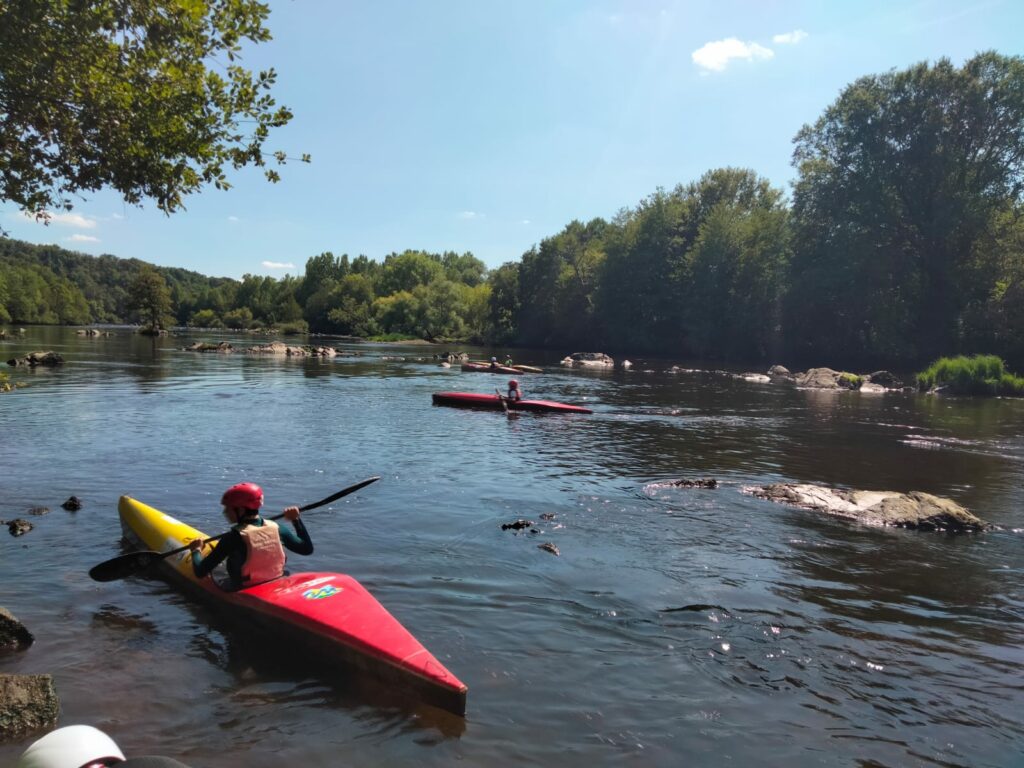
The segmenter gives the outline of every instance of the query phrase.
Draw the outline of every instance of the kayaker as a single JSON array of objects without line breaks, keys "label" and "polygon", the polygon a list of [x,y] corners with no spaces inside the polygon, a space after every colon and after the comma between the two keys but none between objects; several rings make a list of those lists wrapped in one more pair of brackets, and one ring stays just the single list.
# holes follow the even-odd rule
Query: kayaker
[{"label": "kayaker", "polygon": [[498,365],[497,358],[492,356],[490,359],[489,367],[493,370],[498,368],[499,366]]},{"label": "kayaker", "polygon": [[510,367],[513,365],[513,361],[511,357],[507,356],[505,360],[504,364],[506,367]]},{"label": "kayaker", "polygon": [[56,729],[31,744],[21,756],[16,768],[107,768],[113,766],[120,768],[189,768],[181,762],[167,757],[149,756],[126,759],[119,747],[107,734],[91,726],[85,725],[73,725]]},{"label": "kayaker", "polygon": [[201,551],[203,543],[200,538],[189,543],[192,554],[193,569],[197,578],[205,578],[221,563],[226,560],[232,589],[237,589],[269,581],[284,575],[286,558],[284,548],[306,556],[313,552],[313,544],[301,519],[298,506],[290,506],[283,510],[283,516],[294,525],[294,532],[260,516],[258,511],[263,504],[263,491],[254,483],[245,482],[234,485],[225,492],[221,501],[225,518],[233,525],[233,529],[216,543],[211,553],[204,558]]},{"label": "kayaker", "polygon": [[507,399],[513,401],[518,401],[522,399],[521,391],[517,380],[513,379],[508,382],[508,390]]}]

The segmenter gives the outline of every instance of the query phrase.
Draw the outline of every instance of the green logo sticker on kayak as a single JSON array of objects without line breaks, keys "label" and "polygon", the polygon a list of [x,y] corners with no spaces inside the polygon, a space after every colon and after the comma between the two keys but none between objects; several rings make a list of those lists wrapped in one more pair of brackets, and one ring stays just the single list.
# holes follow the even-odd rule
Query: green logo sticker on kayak
[{"label": "green logo sticker on kayak", "polygon": [[306,590],[302,595],[305,600],[318,600],[330,597],[340,593],[343,589],[331,585],[327,585],[322,587],[314,588]]}]

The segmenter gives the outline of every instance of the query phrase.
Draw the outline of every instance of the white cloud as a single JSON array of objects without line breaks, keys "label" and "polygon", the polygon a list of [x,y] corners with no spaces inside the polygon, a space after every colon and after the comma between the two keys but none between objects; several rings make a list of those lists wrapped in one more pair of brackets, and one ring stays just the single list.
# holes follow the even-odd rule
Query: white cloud
[{"label": "white cloud", "polygon": [[531,224],[531,220],[527,219],[523,219],[521,223],[524,225],[528,225]]},{"label": "white cloud", "polygon": [[479,218],[483,215],[473,211],[466,210],[462,211],[458,214],[459,219],[469,220]]},{"label": "white cloud", "polygon": [[74,234],[69,237],[64,239],[71,242],[88,243],[96,243],[100,242],[99,238],[88,235],[80,234]]},{"label": "white cloud", "polygon": [[755,60],[767,60],[774,57],[774,51],[753,42],[743,42],[734,37],[718,41],[710,42],[692,53],[692,61],[706,71],[724,71],[732,59]]},{"label": "white cloud", "polygon": [[240,221],[239,217],[233,215],[229,215],[226,220],[232,223],[236,223]]},{"label": "white cloud", "polygon": [[[87,229],[94,229],[97,225],[97,221],[91,218],[87,218],[78,214],[70,213],[53,213],[48,211],[43,214],[43,218],[37,219],[41,221],[45,219],[54,224],[76,228]],[[24,217],[35,220],[38,218],[33,214],[26,212]]]},{"label": "white cloud", "polygon": [[774,35],[772,39],[775,44],[797,44],[808,37],[808,33],[799,29],[791,32]]},{"label": "white cloud", "polygon": [[267,269],[295,269],[295,264],[290,262],[278,262],[263,260],[260,265]]}]

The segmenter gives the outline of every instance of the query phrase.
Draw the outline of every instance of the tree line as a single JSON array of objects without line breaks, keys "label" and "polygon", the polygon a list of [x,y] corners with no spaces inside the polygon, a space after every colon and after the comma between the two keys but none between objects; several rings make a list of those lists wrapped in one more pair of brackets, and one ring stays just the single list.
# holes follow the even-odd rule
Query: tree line
[{"label": "tree line", "polygon": [[569,349],[591,349],[679,357],[806,362],[831,365],[916,364],[959,352],[994,353],[1021,367],[1024,357],[1024,59],[987,51],[956,67],[946,59],[857,80],[793,140],[796,177],[791,197],[749,169],[720,168],[670,190],[660,189],[608,220],[573,221],[523,254],[520,260],[489,270],[473,254],[406,252],[390,254],[381,261],[322,253],[307,260],[303,277],[218,279],[106,256],[95,259],[48,247],[0,241],[0,318],[21,322],[127,321],[143,311],[131,290],[140,273],[157,274],[167,285],[166,321],[208,327],[273,326],[359,336],[391,335]]}]

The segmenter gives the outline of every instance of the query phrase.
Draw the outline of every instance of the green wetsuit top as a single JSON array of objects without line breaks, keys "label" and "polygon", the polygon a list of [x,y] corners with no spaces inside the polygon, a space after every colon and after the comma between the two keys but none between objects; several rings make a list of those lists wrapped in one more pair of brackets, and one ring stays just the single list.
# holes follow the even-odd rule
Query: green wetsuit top
[{"label": "green wetsuit top", "polygon": [[[219,565],[226,560],[232,588],[237,589],[242,586],[242,568],[247,556],[247,548],[237,525],[216,543],[212,552],[205,559],[198,550],[192,552],[193,571],[197,578],[203,578],[208,575]],[[311,554],[314,548],[308,532],[300,518],[293,522],[295,532],[279,525],[279,532],[282,545],[287,549],[298,554],[305,555]],[[264,526],[263,517],[258,517],[246,521],[245,525]]]}]

